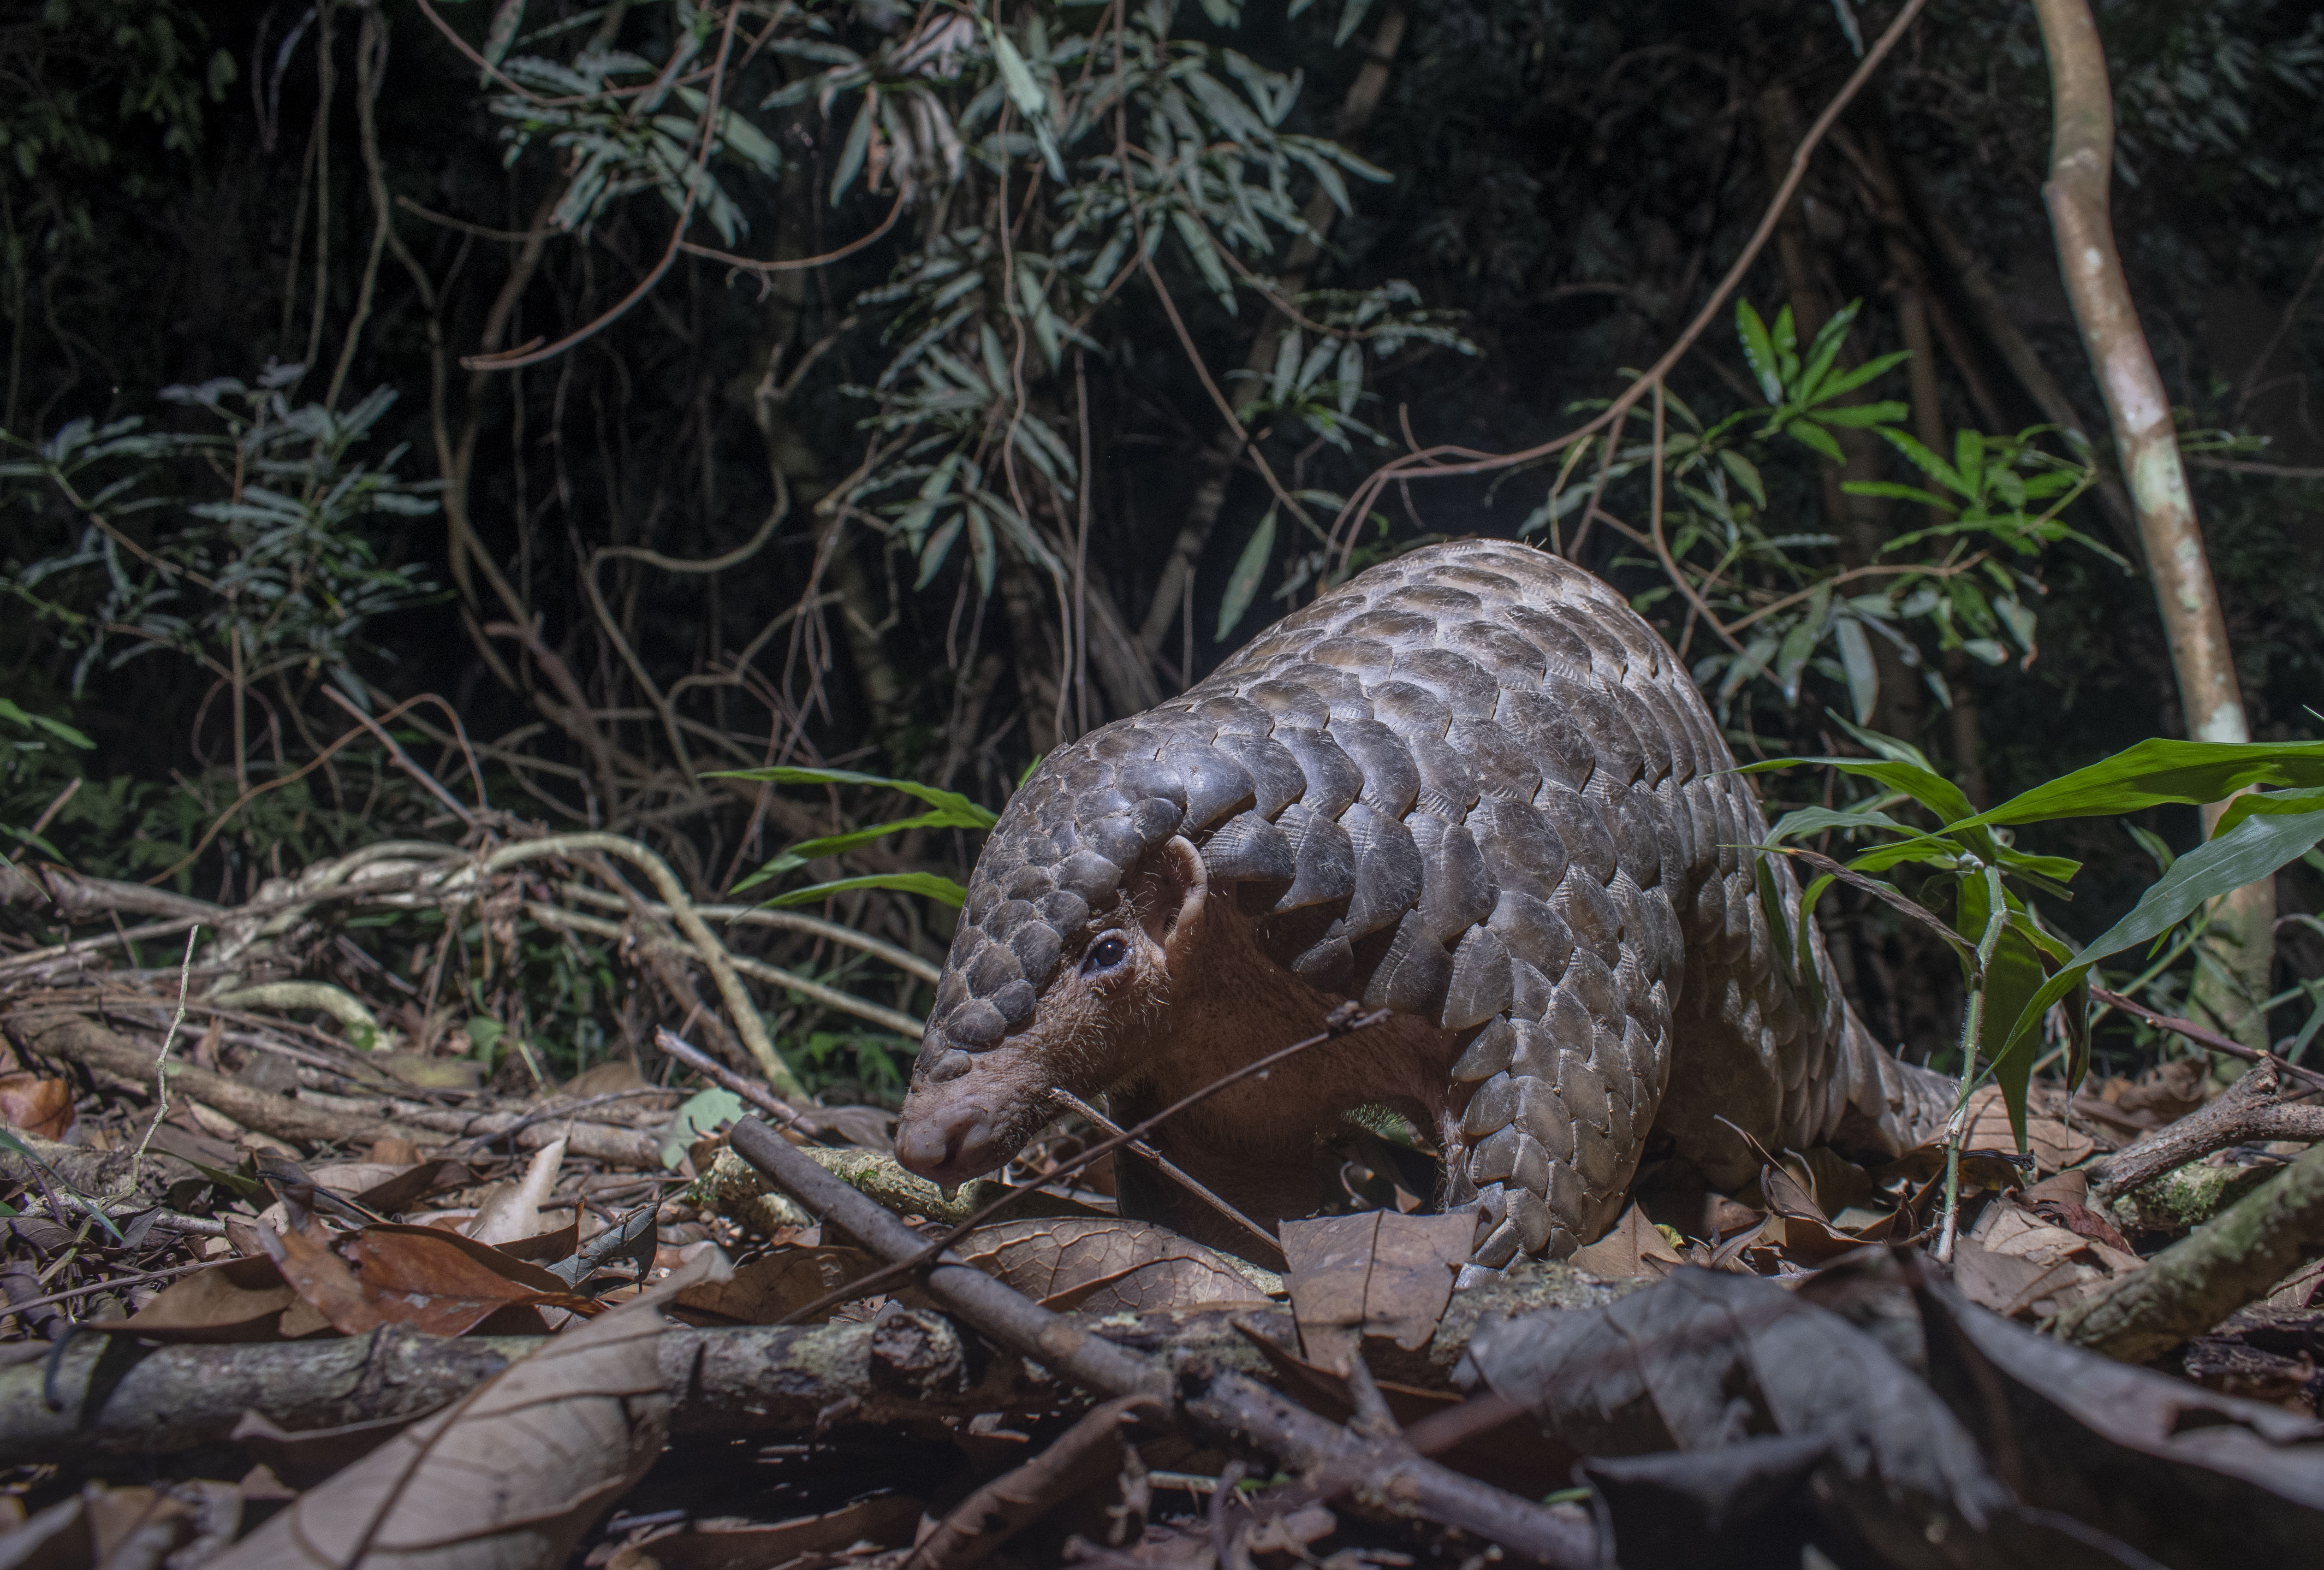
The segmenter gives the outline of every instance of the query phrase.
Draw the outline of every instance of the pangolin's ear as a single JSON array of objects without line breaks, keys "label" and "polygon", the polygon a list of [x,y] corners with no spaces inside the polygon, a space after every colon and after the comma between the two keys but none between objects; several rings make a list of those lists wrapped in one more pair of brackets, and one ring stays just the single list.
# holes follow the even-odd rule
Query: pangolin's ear
[{"label": "pangolin's ear", "polygon": [[1173,962],[1186,951],[1202,916],[1209,886],[1202,858],[1191,841],[1183,836],[1175,836],[1144,858],[1138,875],[1137,904],[1146,932]]}]

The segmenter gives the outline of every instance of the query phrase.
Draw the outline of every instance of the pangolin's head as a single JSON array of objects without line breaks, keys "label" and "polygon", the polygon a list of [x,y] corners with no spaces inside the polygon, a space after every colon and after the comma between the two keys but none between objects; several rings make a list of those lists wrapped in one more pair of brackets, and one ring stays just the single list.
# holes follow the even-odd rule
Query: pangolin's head
[{"label": "pangolin's head", "polygon": [[959,1182],[1001,1166],[1055,1116],[1054,1088],[1090,1097],[1121,1080],[1166,1034],[1174,987],[1181,987],[1211,882],[1194,838],[1254,802],[1253,776],[1221,748],[1172,741],[1157,725],[1121,721],[1051,755],[1005,807],[980,857],[931,1012],[897,1136],[897,1156],[908,1169],[941,1182]]}]

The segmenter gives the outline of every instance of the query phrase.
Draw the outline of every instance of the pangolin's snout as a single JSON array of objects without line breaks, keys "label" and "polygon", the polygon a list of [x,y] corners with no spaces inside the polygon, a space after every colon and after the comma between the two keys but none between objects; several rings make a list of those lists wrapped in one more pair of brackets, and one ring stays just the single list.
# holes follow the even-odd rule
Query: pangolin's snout
[{"label": "pangolin's snout", "polygon": [[896,1157],[906,1169],[934,1182],[956,1184],[993,1171],[1014,1152],[1001,1148],[995,1124],[987,1109],[962,1099],[925,1093],[917,1086],[907,1100],[895,1138]]}]

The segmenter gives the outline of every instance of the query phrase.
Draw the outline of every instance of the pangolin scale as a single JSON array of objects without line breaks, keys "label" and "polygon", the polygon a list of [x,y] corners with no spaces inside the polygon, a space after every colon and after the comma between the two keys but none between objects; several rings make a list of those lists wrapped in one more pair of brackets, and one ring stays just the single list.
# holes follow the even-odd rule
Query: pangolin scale
[{"label": "pangolin scale", "polygon": [[1111,1096],[1124,1119],[1304,1035],[1342,998],[1394,1011],[1395,1024],[1324,1046],[1174,1121],[1157,1138],[1164,1153],[1265,1220],[1313,1207],[1312,1139],[1354,1106],[1386,1102],[1435,1129],[1445,1158],[1444,1205],[1477,1214],[1476,1265],[1568,1253],[1609,1226],[1650,1143],[1731,1186],[1758,1169],[1753,1147],[1895,1154],[1935,1132],[1950,1105],[1947,1084],[1883,1052],[1846,1004],[1816,933],[1803,964],[1770,927],[1762,878],[1796,932],[1797,887],[1787,868],[1754,864],[1766,821],[1700,695],[1670,647],[1608,585],[1561,558],[1514,543],[1472,540],[1425,547],[1368,570],[1276,624],[1197,687],[1051,753],[1006,806],[978,861],[917,1063],[897,1147],[907,1166],[953,1181],[1002,1163],[1054,1116],[1051,1088]]}]

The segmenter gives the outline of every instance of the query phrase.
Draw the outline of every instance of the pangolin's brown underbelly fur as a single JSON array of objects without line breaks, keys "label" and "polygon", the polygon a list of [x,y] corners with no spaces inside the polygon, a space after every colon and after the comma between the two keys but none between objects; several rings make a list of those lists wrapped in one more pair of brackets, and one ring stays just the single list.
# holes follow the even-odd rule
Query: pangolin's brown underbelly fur
[{"label": "pangolin's brown underbelly fur", "polygon": [[[1652,1132],[1720,1181],[1744,1179],[1758,1161],[1738,1128],[1774,1150],[1831,1143],[1868,1153],[1905,1149],[1941,1125],[1950,1099],[1944,1083],[1884,1053],[1845,1004],[1819,936],[1802,969],[1772,932],[1749,847],[1766,839],[1765,819],[1701,697],[1672,650],[1609,586],[1559,557],[1508,542],[1468,541],[1424,548],[1371,569],[1279,622],[1192,691],[1053,753],[1009,804],[981,857],[918,1068],[927,1075],[951,1054],[991,1047],[1029,1018],[1048,971],[1138,858],[1178,833],[1195,843],[1212,882],[1288,884],[1259,929],[1266,950],[1314,987],[1472,1033],[1454,1069],[1447,1201],[1480,1211],[1478,1263],[1570,1251],[1613,1219]],[[1798,887],[1780,865],[1771,882],[1794,931]]]}]

